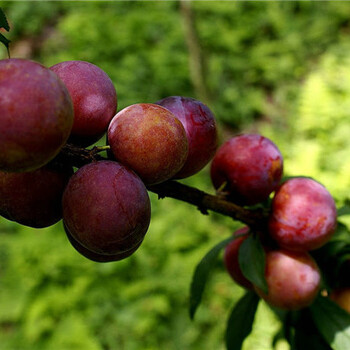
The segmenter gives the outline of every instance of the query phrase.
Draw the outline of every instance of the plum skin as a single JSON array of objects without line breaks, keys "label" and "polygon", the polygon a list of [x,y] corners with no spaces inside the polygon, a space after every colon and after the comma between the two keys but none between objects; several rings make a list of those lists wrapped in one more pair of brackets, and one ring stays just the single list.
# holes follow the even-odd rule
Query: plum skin
[{"label": "plum skin", "polygon": [[269,196],[278,186],[282,176],[283,170],[283,158],[280,152],[274,143],[269,139],[257,134],[243,134],[234,137],[225,142],[217,151],[212,162],[211,169],[211,177],[213,185],[217,189],[221,189],[228,194],[229,199],[238,204],[245,205],[252,205],[266,200]]},{"label": "plum skin", "polygon": [[333,290],[330,295],[330,298],[343,309],[349,313],[350,313],[350,287],[341,287],[343,288],[338,288]]},{"label": "plum skin", "polygon": [[163,182],[173,177],[182,167],[186,160],[188,152],[188,142],[184,128],[180,121],[167,109],[155,104],[141,103],[129,106],[117,113],[111,122],[108,131],[108,141],[112,152],[116,160],[126,165],[138,174],[143,181],[148,185]]},{"label": "plum skin", "polygon": [[224,261],[225,267],[227,271],[235,282],[241,286],[247,289],[253,289],[252,283],[244,276],[242,272],[239,264],[239,260],[238,256],[240,247],[243,242],[248,236],[250,228],[246,226],[241,228],[234,232],[235,239],[228,244],[225,249],[224,254]]},{"label": "plum skin", "polygon": [[63,222],[72,236],[78,243],[94,253],[110,255],[118,254],[132,249],[143,240],[150,222],[150,200],[146,189],[139,177],[126,167],[116,162],[106,160],[91,163],[82,167],[72,176],[67,185],[62,198],[63,214]]},{"label": "plum skin", "polygon": [[135,247],[131,248],[128,250],[115,254],[100,254],[92,251],[88,249],[82,245],[76,240],[72,236],[69,232],[66,226],[64,224],[64,229],[69,242],[76,251],[86,258],[92,261],[102,263],[118,261],[122,260],[128,257],[134,253],[141,245],[142,241],[138,243]]},{"label": "plum skin", "polygon": [[24,225],[36,228],[41,228],[50,226],[58,222],[62,217],[62,208],[61,206],[62,196],[69,179],[73,173],[73,168],[67,166],[61,167],[55,166],[51,164],[30,172],[14,173],[9,173],[0,171],[0,215],[8,219]]},{"label": "plum skin", "polygon": [[283,250],[274,250],[266,252],[266,259],[265,276],[268,287],[268,294],[266,294],[256,286],[254,287],[259,296],[265,300],[270,305],[281,309],[292,310],[296,310],[301,309],[310,305],[316,297],[319,291],[320,287],[321,278],[319,269],[316,263],[310,255],[306,252],[294,252]]},{"label": "plum skin", "polygon": [[71,99],[66,87],[54,72],[38,63],[29,60],[19,59],[6,59],[0,61],[0,170],[11,172],[31,171],[42,167],[54,158],[66,142],[72,128],[74,113]]},{"label": "plum skin", "polygon": [[292,178],[283,183],[276,192],[272,204],[271,213],[269,219],[269,231],[270,235],[280,246],[290,250],[301,251],[306,251],[316,249],[327,243],[334,233],[336,228],[336,219],[337,215],[335,203],[332,197],[323,185],[309,178]]},{"label": "plum skin", "polygon": [[185,129],[189,144],[189,151],[188,156],[184,165],[181,169],[175,176],[175,178],[186,178],[200,171],[213,157],[216,151],[218,143],[217,129],[214,115],[206,105],[195,99],[187,97],[175,96],[170,96],[156,102],[156,103],[170,110],[181,122]]},{"label": "plum skin", "polygon": [[74,122],[69,142],[83,146],[88,146],[98,141],[106,131],[111,120],[115,114],[117,109],[117,93],[112,81],[104,71],[95,65],[85,61],[74,60],[61,62],[49,68],[56,73],[66,86],[72,99],[74,108]]}]

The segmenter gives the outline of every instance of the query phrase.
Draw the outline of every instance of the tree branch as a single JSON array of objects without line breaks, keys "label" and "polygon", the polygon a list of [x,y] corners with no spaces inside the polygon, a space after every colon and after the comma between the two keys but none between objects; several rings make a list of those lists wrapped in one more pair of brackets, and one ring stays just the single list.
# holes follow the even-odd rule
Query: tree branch
[{"label": "tree branch", "polygon": [[[212,195],[200,190],[175,181],[170,180],[159,184],[147,186],[148,190],[157,194],[159,198],[168,197],[183,201],[195,206],[204,214],[208,214],[208,210],[230,217],[260,231],[262,228],[266,227],[268,214],[264,209],[248,209],[240,206],[217,195]],[[106,150],[106,147],[96,147],[90,149],[81,148],[67,143],[55,160],[61,163],[68,164],[75,167],[79,167],[95,161],[111,159],[103,157],[97,153]]]}]

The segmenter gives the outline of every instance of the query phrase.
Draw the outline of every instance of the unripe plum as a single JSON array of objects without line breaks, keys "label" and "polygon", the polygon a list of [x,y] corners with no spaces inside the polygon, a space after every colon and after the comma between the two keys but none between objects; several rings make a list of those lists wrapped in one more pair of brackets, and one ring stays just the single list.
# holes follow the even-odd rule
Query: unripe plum
[{"label": "unripe plum", "polygon": [[71,178],[63,194],[63,216],[64,222],[69,232],[76,241],[87,249],[98,254],[113,255],[122,253],[133,249],[142,241],[150,223],[150,200],[146,189],[139,177],[126,167],[114,161],[97,161],[84,166],[77,171]]},{"label": "unripe plum", "polygon": [[277,191],[273,200],[271,214],[269,220],[269,230],[271,237],[275,239],[280,246],[290,250],[303,251],[317,249],[326,243],[331,237],[335,231],[336,225],[336,208],[334,200],[326,188],[316,181],[309,178],[292,178],[283,183]]},{"label": "unripe plum", "polygon": [[217,129],[214,115],[206,105],[195,99],[187,97],[175,96],[171,96],[161,100],[156,103],[170,110],[181,122],[185,129],[189,144],[189,149],[188,156],[184,165],[181,169],[175,176],[175,178],[183,178],[191,176],[201,170],[213,157],[217,148]]},{"label": "unripe plum", "polygon": [[266,259],[265,276],[268,287],[268,295],[257,287],[255,287],[256,292],[270,305],[281,309],[292,310],[297,310],[309,306],[313,301],[317,295],[320,287],[321,278],[319,268],[311,256],[305,252],[292,252],[285,250],[266,251]]},{"label": "unripe plum", "polygon": [[238,284],[245,288],[249,289],[253,289],[253,285],[243,274],[240,267],[239,262],[239,251],[240,247],[244,240],[248,237],[249,227],[246,226],[241,228],[234,232],[235,239],[228,244],[225,249],[224,256],[224,262],[226,269],[234,281]]},{"label": "unripe plum", "polygon": [[23,225],[38,228],[46,227],[54,224],[62,218],[62,208],[61,204],[63,192],[73,171],[71,167],[54,166],[51,163],[43,167],[30,172],[14,173],[0,172],[0,215],[10,220],[15,221]]},{"label": "unripe plum", "polygon": [[229,198],[236,203],[243,205],[252,205],[266,200],[273,191],[277,188],[282,176],[283,170],[283,159],[280,152],[274,143],[267,138],[257,134],[243,134],[232,138],[223,144],[218,150],[213,160],[211,167],[211,177],[214,187],[228,193]]},{"label": "unripe plum", "polygon": [[52,69],[66,85],[72,99],[74,108],[74,122],[69,142],[83,146],[87,146],[92,144],[102,137],[106,131],[111,120],[116,113],[117,105],[117,96],[115,88],[110,78],[102,69],[91,63],[84,61],[67,61],[59,63],[50,68]]},{"label": "unripe plum", "polygon": [[73,123],[73,106],[68,92],[65,86],[54,72],[38,63],[22,59],[6,59],[0,61],[0,170],[10,172],[31,171],[39,168],[46,164],[56,156],[68,139]]},{"label": "unripe plum", "polygon": [[108,141],[114,156],[117,160],[126,165],[136,172],[146,184],[156,184],[167,180],[173,177],[182,167],[186,160],[188,152],[188,143],[185,130],[181,123],[170,111],[163,107],[155,104],[142,103],[129,106],[118,112],[111,122],[108,131]]},{"label": "unripe plum", "polygon": [[350,288],[348,287],[344,288],[338,288],[332,291],[329,297],[343,309],[350,313]]},{"label": "unripe plum", "polygon": [[133,254],[140,246],[142,242],[143,241],[140,242],[134,247],[126,251],[111,255],[109,254],[100,254],[92,251],[88,249],[82,245],[76,240],[75,240],[69,232],[65,225],[64,226],[64,230],[65,228],[66,235],[69,241],[75,250],[86,258],[93,261],[98,262],[109,262],[118,261],[126,258]]}]

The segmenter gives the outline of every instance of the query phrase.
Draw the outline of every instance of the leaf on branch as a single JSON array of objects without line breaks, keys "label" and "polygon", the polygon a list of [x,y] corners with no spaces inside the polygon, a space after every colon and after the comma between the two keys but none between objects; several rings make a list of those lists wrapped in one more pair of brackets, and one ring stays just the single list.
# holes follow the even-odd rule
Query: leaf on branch
[{"label": "leaf on branch", "polygon": [[311,306],[310,309],[313,320],[318,330],[329,345],[335,350],[346,350],[350,349],[350,314],[338,306],[338,305],[328,298],[319,296]]},{"label": "leaf on branch", "polygon": [[244,240],[239,250],[239,264],[243,274],[246,278],[265,293],[268,294],[268,288],[265,277],[265,252],[258,235],[250,234],[248,238]]},{"label": "leaf on branch", "polygon": [[0,9],[0,28],[4,28],[7,31],[11,30],[10,29],[10,27],[4,12],[3,11],[1,7]]},{"label": "leaf on branch", "polygon": [[215,265],[216,260],[218,255],[223,248],[230,242],[235,238],[231,237],[222,241],[213,247],[203,258],[197,266],[194,273],[191,284],[190,289],[190,306],[189,310],[191,319],[193,319],[197,309],[200,304],[205,287],[210,273]]},{"label": "leaf on branch", "polygon": [[260,299],[255,292],[249,291],[236,303],[230,315],[227,323],[226,332],[226,344],[227,350],[240,350],[242,346],[244,340],[251,332],[254,319],[258,304]]},{"label": "leaf on branch", "polygon": [[5,36],[0,33],[0,42],[4,44],[8,52],[9,52],[9,43],[12,42],[5,37]]}]

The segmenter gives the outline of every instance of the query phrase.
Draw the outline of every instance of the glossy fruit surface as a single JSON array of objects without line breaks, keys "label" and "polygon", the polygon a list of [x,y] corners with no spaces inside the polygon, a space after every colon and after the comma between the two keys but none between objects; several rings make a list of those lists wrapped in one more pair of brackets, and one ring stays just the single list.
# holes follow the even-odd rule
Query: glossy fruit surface
[{"label": "glossy fruit surface", "polygon": [[336,228],[336,207],[333,198],[324,186],[314,180],[307,178],[293,178],[282,184],[276,193],[272,203],[272,210],[269,221],[269,230],[270,234],[277,242],[282,247],[292,250],[304,251],[319,248],[331,238]]},{"label": "glossy fruit surface", "polygon": [[218,150],[214,157],[211,167],[211,177],[214,187],[228,194],[229,198],[236,203],[243,205],[252,205],[266,200],[269,196],[277,187],[281,179],[283,171],[283,159],[281,153],[273,142],[263,136],[256,134],[243,134],[232,138],[223,144]]},{"label": "glossy fruit surface", "polygon": [[62,218],[62,208],[61,204],[63,192],[73,171],[72,167],[59,167],[50,164],[31,172],[14,173],[0,172],[0,215],[10,220],[15,221],[23,225],[38,228],[46,227],[54,224]]},{"label": "glossy fruit surface", "polygon": [[240,247],[244,240],[248,237],[249,227],[245,227],[247,226],[241,228],[234,232],[235,239],[226,246],[224,254],[224,262],[226,269],[232,278],[235,282],[243,287],[248,289],[252,289],[253,287],[252,283],[244,276],[239,265],[239,260],[238,256]]},{"label": "glossy fruit surface", "polygon": [[116,113],[117,105],[117,96],[115,88],[110,78],[102,69],[91,63],[84,61],[65,61],[50,67],[66,85],[72,99],[74,108],[74,122],[69,142],[83,146],[87,146],[92,144],[98,140],[106,131],[110,121]]},{"label": "glossy fruit surface", "polygon": [[142,241],[132,248],[123,252],[111,255],[109,254],[100,254],[92,251],[86,248],[73,238],[66,227],[64,227],[66,234],[67,237],[69,241],[75,250],[86,258],[92,261],[99,262],[109,262],[118,261],[126,258],[133,254],[139,247],[141,245]]},{"label": "glossy fruit surface", "polygon": [[316,263],[308,253],[304,252],[292,252],[285,250],[278,250],[276,251],[268,251],[266,254],[266,261],[265,276],[268,287],[268,294],[264,293],[256,287],[255,288],[258,294],[270,305],[281,309],[292,310],[297,310],[309,306],[317,296],[320,286],[321,279],[320,272]]},{"label": "glossy fruit surface", "polygon": [[217,148],[217,129],[214,115],[206,105],[199,101],[189,97],[171,96],[158,101],[157,103],[171,111],[182,123],[185,129],[189,144],[189,152],[185,163],[181,170],[174,176],[177,178],[183,178],[191,176],[201,170],[213,157]]},{"label": "glossy fruit surface", "polygon": [[55,157],[66,142],[71,131],[73,120],[73,106],[67,89],[54,72],[38,63],[22,59],[6,59],[0,61],[0,170],[11,172],[29,171],[37,169],[46,164]]},{"label": "glossy fruit surface", "polygon": [[173,177],[182,167],[186,160],[188,152],[188,143],[185,131],[180,121],[167,109],[158,105],[142,103],[129,106],[118,112],[111,122],[108,131],[108,140],[113,154],[116,159],[137,173],[146,184],[153,184],[165,181]]},{"label": "glossy fruit surface", "polygon": [[63,215],[64,223],[74,239],[83,246],[94,253],[114,255],[127,251],[135,247],[142,241],[150,223],[150,203],[147,191],[141,180],[130,170],[114,161],[99,161],[83,166],[72,176],[65,190],[63,197]]}]

